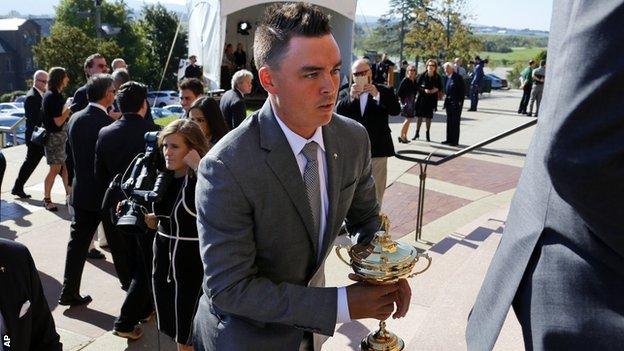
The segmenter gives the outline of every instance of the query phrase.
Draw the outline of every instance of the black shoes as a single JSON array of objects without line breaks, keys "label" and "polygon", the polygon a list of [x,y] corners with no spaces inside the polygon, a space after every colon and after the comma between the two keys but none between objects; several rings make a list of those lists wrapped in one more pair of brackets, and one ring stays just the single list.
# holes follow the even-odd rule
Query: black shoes
[{"label": "black shoes", "polygon": [[419,137],[419,130],[417,130],[415,136],[411,139],[413,140],[417,140]]},{"label": "black shoes", "polygon": [[403,143],[408,144],[409,142],[406,138],[400,137],[398,137],[398,139],[399,143]]},{"label": "black shoes", "polygon": [[478,110],[471,108],[466,111],[473,111],[473,112]]},{"label": "black shoes", "polygon": [[26,199],[31,198],[31,195],[25,193],[23,189],[13,189],[11,192],[11,194],[18,197],[22,199]]},{"label": "black shoes", "polygon": [[61,296],[58,301],[59,305],[68,306],[77,306],[86,304],[91,303],[92,299],[89,295],[81,296],[78,294],[71,296]]},{"label": "black shoes", "polygon": [[86,257],[92,259],[104,259],[105,257],[105,255],[98,250],[94,248],[87,253]]},{"label": "black shoes", "polygon": [[428,129],[426,132],[426,138],[427,142],[428,142],[432,141],[430,139],[430,133]]}]

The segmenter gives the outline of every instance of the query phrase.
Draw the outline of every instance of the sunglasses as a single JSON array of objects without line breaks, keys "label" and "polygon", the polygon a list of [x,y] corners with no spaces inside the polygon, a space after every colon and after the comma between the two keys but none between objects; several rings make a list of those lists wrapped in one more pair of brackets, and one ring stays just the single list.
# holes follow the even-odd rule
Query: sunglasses
[{"label": "sunglasses", "polygon": [[48,80],[36,79],[36,81],[46,84],[47,84]]},{"label": "sunglasses", "polygon": [[367,70],[356,72],[353,73],[353,76],[359,77],[361,76],[365,76],[370,70],[371,69],[367,69]]},{"label": "sunglasses", "polygon": [[104,68],[108,68],[108,65],[104,64],[98,64],[97,67],[102,69]]}]

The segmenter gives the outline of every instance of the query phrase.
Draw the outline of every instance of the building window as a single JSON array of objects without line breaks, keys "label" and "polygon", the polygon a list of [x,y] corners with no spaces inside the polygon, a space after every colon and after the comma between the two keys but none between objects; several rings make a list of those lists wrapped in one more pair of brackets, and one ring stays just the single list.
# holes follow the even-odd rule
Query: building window
[{"label": "building window", "polygon": [[33,59],[31,58],[27,58],[25,62],[27,72],[28,71],[29,71],[33,69]]},{"label": "building window", "polygon": [[11,59],[9,58],[8,57],[5,61],[5,67],[7,72],[12,72],[12,70]]}]

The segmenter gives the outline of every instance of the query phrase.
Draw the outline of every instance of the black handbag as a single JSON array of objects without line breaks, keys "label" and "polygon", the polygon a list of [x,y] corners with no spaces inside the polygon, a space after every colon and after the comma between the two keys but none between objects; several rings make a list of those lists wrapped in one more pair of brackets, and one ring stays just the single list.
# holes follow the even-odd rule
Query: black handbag
[{"label": "black handbag", "polygon": [[44,127],[36,126],[32,133],[30,141],[35,144],[40,146],[44,146],[47,137],[47,133]]}]

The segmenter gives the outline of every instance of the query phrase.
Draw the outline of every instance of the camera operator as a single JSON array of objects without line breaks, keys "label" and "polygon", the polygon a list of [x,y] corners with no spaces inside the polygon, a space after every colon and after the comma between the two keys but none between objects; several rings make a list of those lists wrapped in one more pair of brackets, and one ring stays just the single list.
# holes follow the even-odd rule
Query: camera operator
[{"label": "camera operator", "polygon": [[[123,288],[127,289],[127,296],[121,308],[120,315],[115,323],[114,330],[116,335],[132,339],[138,339],[143,334],[138,326],[139,321],[150,315],[152,311],[151,297],[148,286],[149,282],[149,264],[151,257],[151,245],[147,235],[139,236],[130,236],[122,234],[113,224],[111,218],[111,210],[125,197],[119,192],[111,195],[109,200],[103,206],[103,222],[116,269]],[[103,194],[115,175],[124,173],[134,160],[145,148],[144,136],[146,132],[155,131],[158,127],[144,119],[147,108],[146,96],[148,91],[144,85],[136,82],[131,81],[121,85],[116,95],[116,99],[122,114],[121,118],[100,131],[96,147],[96,158],[95,163],[96,177],[99,191]]]},{"label": "camera operator", "polygon": [[202,293],[203,266],[199,252],[199,242],[196,221],[195,199],[196,171],[200,160],[209,150],[210,146],[200,127],[194,121],[183,119],[174,121],[165,127],[158,137],[158,145],[163,153],[167,170],[173,174],[173,178],[165,189],[161,200],[153,203],[152,212],[145,216],[145,221],[150,229],[157,229],[157,234],[154,239],[154,261],[152,280],[159,330],[171,337],[178,343],[178,350],[191,350],[192,338],[192,323],[197,307],[197,302]]}]

